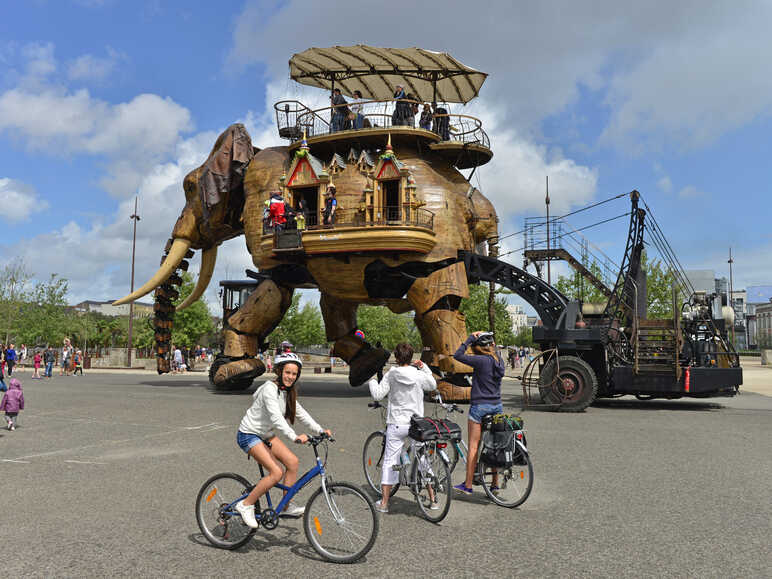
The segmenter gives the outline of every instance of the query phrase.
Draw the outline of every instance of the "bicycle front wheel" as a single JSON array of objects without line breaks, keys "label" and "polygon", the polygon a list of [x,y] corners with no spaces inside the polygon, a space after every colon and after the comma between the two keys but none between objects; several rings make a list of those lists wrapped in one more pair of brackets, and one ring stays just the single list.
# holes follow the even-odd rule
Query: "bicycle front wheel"
[{"label": "bicycle front wheel", "polygon": [[199,492],[196,501],[196,518],[200,529],[205,538],[213,545],[219,548],[232,550],[240,547],[247,543],[256,530],[247,526],[232,506],[235,501],[247,493],[250,483],[242,476],[232,473],[222,473],[212,477],[204,483]]},{"label": "bicycle front wheel", "polygon": [[304,531],[309,542],[317,553],[329,561],[339,563],[351,563],[357,561],[369,552],[373,545],[377,536],[379,527],[377,515],[372,501],[365,492],[355,485],[347,482],[334,482],[326,485],[327,494],[321,486],[311,497],[307,503],[304,515]]},{"label": "bicycle front wheel", "polygon": [[533,467],[529,454],[518,448],[516,463],[506,467],[496,467],[479,462],[479,469],[483,489],[490,500],[499,505],[510,508],[516,507],[524,503],[530,495],[533,484]]},{"label": "bicycle front wheel", "polygon": [[[363,467],[366,479],[369,486],[377,495],[381,495],[381,472],[385,449],[385,434],[379,430],[370,434],[366,440],[363,451]],[[399,482],[392,486],[391,495],[392,497],[397,491],[399,487]]]},{"label": "bicycle front wheel", "polygon": [[411,477],[414,496],[421,512],[426,519],[435,523],[442,521],[448,514],[452,497],[452,490],[451,473],[449,465],[441,456],[435,447],[429,447],[417,452],[412,466]]}]

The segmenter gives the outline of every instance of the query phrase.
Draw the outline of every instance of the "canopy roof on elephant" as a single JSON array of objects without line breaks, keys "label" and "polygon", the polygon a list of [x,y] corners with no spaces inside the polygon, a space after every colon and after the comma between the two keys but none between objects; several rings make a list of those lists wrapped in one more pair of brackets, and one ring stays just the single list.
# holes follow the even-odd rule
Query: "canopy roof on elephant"
[{"label": "canopy roof on elephant", "polygon": [[401,84],[407,93],[421,101],[467,103],[478,95],[487,74],[464,65],[447,53],[431,51],[419,48],[381,48],[362,45],[311,48],[292,56],[290,60],[290,78],[302,84],[328,89],[339,88],[344,95],[352,97],[355,90],[359,90],[364,98],[382,100],[393,98],[396,86]]}]

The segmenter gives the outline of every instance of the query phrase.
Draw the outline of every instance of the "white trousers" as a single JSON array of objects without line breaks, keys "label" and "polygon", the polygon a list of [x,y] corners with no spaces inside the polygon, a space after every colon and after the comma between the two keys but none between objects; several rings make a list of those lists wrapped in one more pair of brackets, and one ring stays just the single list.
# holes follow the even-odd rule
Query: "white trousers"
[{"label": "white trousers", "polygon": [[382,473],[381,484],[385,484],[392,485],[397,483],[399,479],[399,472],[391,467],[398,465],[400,461],[400,453],[404,444],[404,440],[408,437],[409,425],[405,425],[387,424],[386,437],[383,461],[382,464]]}]

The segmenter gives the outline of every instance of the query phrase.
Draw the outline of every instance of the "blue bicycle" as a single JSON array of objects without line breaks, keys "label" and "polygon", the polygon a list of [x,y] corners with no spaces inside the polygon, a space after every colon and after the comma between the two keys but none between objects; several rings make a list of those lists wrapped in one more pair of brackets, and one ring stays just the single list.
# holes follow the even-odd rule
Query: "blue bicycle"
[{"label": "blue bicycle", "polygon": [[[327,560],[338,563],[350,563],[358,560],[370,551],[378,534],[378,518],[372,501],[366,493],[352,483],[331,480],[325,468],[327,455],[327,442],[335,442],[327,434],[310,437],[308,442],[313,448],[317,463],[309,470],[291,487],[279,483],[274,486],[287,493],[275,507],[268,492],[255,505],[255,516],[259,526],[271,531],[278,526],[282,512],[293,497],[315,477],[320,477],[320,487],[308,500],[303,518],[303,526],[307,539],[317,553]],[[205,482],[198,494],[196,505],[196,517],[200,530],[210,543],[219,548],[235,549],[246,544],[257,530],[247,526],[235,508],[235,504],[246,497],[254,487],[245,477],[234,473],[220,473]],[[319,455],[318,445],[324,446],[324,460]],[[260,465],[260,476],[264,476],[264,469]]]}]

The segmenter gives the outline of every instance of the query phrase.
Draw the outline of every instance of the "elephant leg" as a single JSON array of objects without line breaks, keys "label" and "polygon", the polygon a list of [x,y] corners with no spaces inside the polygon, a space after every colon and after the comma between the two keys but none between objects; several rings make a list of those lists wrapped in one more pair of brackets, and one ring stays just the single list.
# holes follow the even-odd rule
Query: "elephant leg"
[{"label": "elephant leg", "polygon": [[415,322],[420,332],[424,349],[421,360],[430,366],[437,374],[442,373],[442,378],[438,378],[438,387],[443,398],[448,401],[461,402],[468,402],[470,398],[471,388],[466,378],[473,372],[472,368],[455,360],[452,355],[467,336],[464,314],[458,311],[461,299],[469,296],[463,264],[454,265],[435,272],[430,276],[416,280],[406,296],[415,310]]},{"label": "elephant leg", "polygon": [[253,379],[265,373],[265,366],[262,361],[256,358],[261,343],[279,323],[292,302],[292,289],[281,286],[268,279],[257,286],[244,304],[225,321],[223,330],[224,352],[213,362],[210,372],[210,380],[217,390],[245,389],[250,386]]},{"label": "elephant leg", "polygon": [[351,386],[359,386],[363,384],[379,371],[389,359],[390,352],[382,348],[374,348],[367,341],[353,334],[357,328],[356,312],[358,307],[357,303],[333,297],[323,292],[320,301],[320,307],[324,321],[327,339],[334,343],[333,348],[334,355],[344,360],[349,366],[349,382]]}]

